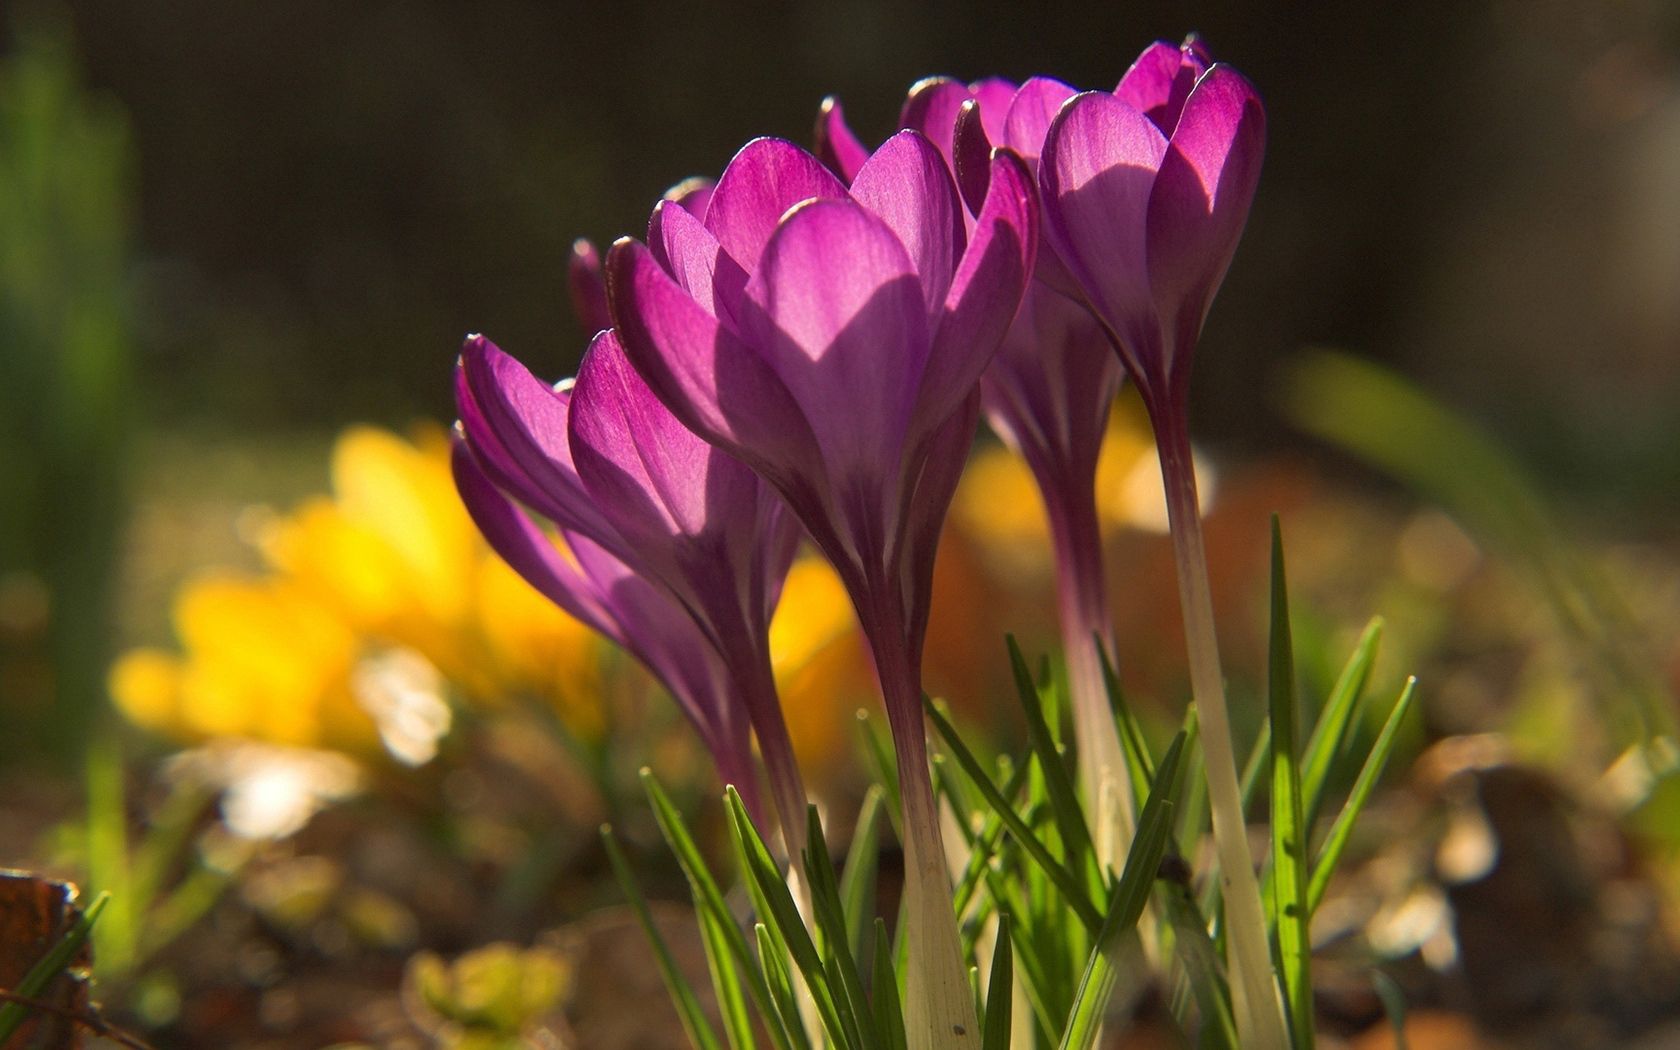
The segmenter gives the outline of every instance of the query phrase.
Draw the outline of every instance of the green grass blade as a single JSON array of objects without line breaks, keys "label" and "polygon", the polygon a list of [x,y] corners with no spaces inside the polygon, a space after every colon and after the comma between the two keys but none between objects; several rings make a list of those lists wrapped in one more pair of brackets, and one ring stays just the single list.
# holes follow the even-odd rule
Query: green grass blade
[{"label": "green grass blade", "polygon": [[1371,974],[1373,987],[1383,1007],[1393,1033],[1395,1050],[1407,1050],[1408,1044],[1406,1029],[1407,1006],[1404,993],[1398,984],[1385,973],[1380,970],[1373,970]]},{"label": "green grass blade", "polygon": [[1066,905],[1074,910],[1082,922],[1094,933],[1102,924],[1102,917],[1089,900],[1086,887],[1053,856],[998,790],[975,757],[962,742],[948,720],[930,703],[925,703],[924,709],[953,756],[968,777],[1026,852],[1066,896]]},{"label": "green grass blade", "polygon": [[1221,968],[1220,956],[1208,931],[1208,926],[1196,903],[1194,895],[1188,881],[1169,881],[1162,892],[1163,910],[1173,934],[1176,953],[1201,1016],[1202,1047],[1217,1050],[1239,1050],[1228,986]]},{"label": "green grass blade", "polygon": [[1259,794],[1258,787],[1264,778],[1262,774],[1270,771],[1272,758],[1272,727],[1268,720],[1260,728],[1242,773],[1240,783],[1241,799],[1245,815],[1252,817],[1252,812]]},{"label": "green grass blade", "polygon": [[998,916],[996,939],[987,986],[981,1050],[1009,1050],[1012,1016],[1013,964],[1009,913],[1003,910]]},{"label": "green grass blade", "polygon": [[697,916],[726,1038],[733,1050],[753,1050],[756,1044],[743,980],[728,945],[728,935],[709,912],[697,911]]},{"label": "green grass blade", "polygon": [[846,920],[849,946],[854,958],[861,959],[865,957],[866,938],[872,926],[879,858],[879,833],[885,795],[878,785],[871,785],[865,794],[855,825],[841,877],[839,891]]},{"label": "green grass blade", "polygon": [[794,1050],[794,1043],[806,1044],[796,1016],[790,1028],[782,1028],[770,1022],[776,1013],[767,983],[719,887],[679,812],[648,769],[641,770],[641,778],[657,824],[689,882],[697,912],[705,912],[735,961],[735,967],[779,1050]]},{"label": "green grass blade", "polygon": [[730,786],[726,791],[726,807],[733,839],[746,883],[761,917],[775,939],[787,952],[803,977],[824,1028],[836,1045],[853,1050],[860,1050],[857,1033],[842,1012],[820,952],[805,926],[777,864],[754,826],[737,792]]},{"label": "green grass blade", "polygon": [[653,948],[658,968],[675,1006],[684,1029],[696,1050],[723,1050],[715,1031],[706,1017],[692,988],[676,963],[664,939],[658,931],[638,883],[614,836],[610,825],[603,824],[600,830],[601,840],[617,879],[626,896],[634,915]]},{"label": "green grass blade", "polygon": [[1045,791],[1067,854],[1069,867],[1076,871],[1084,869],[1095,890],[1101,891],[1104,879],[1096,866],[1095,854],[1073,779],[1045,716],[1041,695],[1030,674],[1023,656],[1012,635],[1006,641],[1014,680],[1026,719],[1030,743],[1043,773]]},{"label": "green grass blade", "polygon": [[882,1038],[875,1028],[858,963],[850,945],[850,927],[816,808],[813,804],[807,812],[807,840],[804,852],[804,866],[811,892],[813,917],[821,937],[821,953],[831,987],[837,990],[842,1023],[848,1023],[853,1042],[863,1050],[881,1050]]},{"label": "green grass blade", "polygon": [[[71,965],[87,940],[100,916],[107,908],[111,894],[102,891],[58,942],[30,968],[12,992],[21,997],[37,1000],[44,995],[53,981]],[[11,1037],[29,1016],[32,1008],[19,1001],[0,1002],[0,1047],[9,1046]]]},{"label": "green grass blade", "polygon": [[1315,859],[1307,894],[1309,917],[1322,901],[1332,875],[1350,836],[1354,824],[1380,777],[1397,740],[1400,726],[1411,707],[1415,692],[1416,678],[1409,678],[1378,736],[1341,811],[1338,815]]},{"label": "green grass blade", "polygon": [[1116,670],[1111,660],[1106,646],[1098,635],[1097,646],[1104,684],[1112,713],[1120,729],[1120,737],[1129,775],[1132,782],[1134,804],[1146,795],[1154,772],[1153,758],[1141,727],[1125,698]]},{"label": "green grass blade", "polygon": [[1271,815],[1272,861],[1268,900],[1276,933],[1276,946],[1294,1050],[1313,1050],[1314,1030],[1306,888],[1308,881],[1307,840],[1300,766],[1298,756],[1299,720],[1281,528],[1276,514],[1272,518],[1271,619],[1268,666],[1268,693],[1272,747]]},{"label": "green grass blade", "polygon": [[1041,950],[1054,948],[1030,921],[1022,919],[1030,911],[1017,880],[1007,880],[997,871],[988,869],[986,876],[988,891],[1012,915],[1011,928],[1015,965],[1036,1024],[1043,1032],[1050,1032],[1066,1017],[1071,1003],[1071,991],[1063,996],[1051,981],[1049,967],[1043,959]]},{"label": "green grass blade", "polygon": [[1326,787],[1336,759],[1342,752],[1377,654],[1384,627],[1383,618],[1375,617],[1364,629],[1354,651],[1340,673],[1308,739],[1302,764],[1303,810],[1308,829],[1315,825],[1320,812]]},{"label": "green grass blade", "polygon": [[811,1050],[809,1041],[803,1027],[792,977],[786,965],[786,951],[770,933],[764,922],[754,924],[755,943],[772,1006],[764,1016],[778,1020],[783,1028],[791,1034],[791,1040],[798,1050]]},{"label": "green grass blade", "polygon": [[886,810],[896,834],[902,836],[902,828],[898,825],[902,810],[896,762],[888,736],[877,730],[873,721],[866,711],[858,710],[856,721],[864,764],[871,774],[874,781],[884,792],[888,804]]},{"label": "green grass blade", "polygon": [[125,974],[137,963],[141,926],[131,853],[129,849],[123,761],[120,743],[114,734],[99,734],[87,749],[85,771],[87,795],[87,871],[92,887],[112,894],[106,916],[94,937],[104,972],[114,976]]},{"label": "green grass blade", "polygon": [[1172,800],[1178,789],[1178,770],[1186,736],[1181,730],[1162,759],[1141,812],[1138,829],[1120,877],[1113,891],[1105,920],[1089,956],[1060,1044],[1061,1050],[1087,1050],[1095,1040],[1117,976],[1110,959],[1123,934],[1133,930],[1147,902],[1172,835]]},{"label": "green grass blade", "polygon": [[873,925],[874,941],[872,976],[872,1007],[877,1029],[886,1035],[887,1050],[907,1050],[907,1041],[890,937],[884,920],[877,916]]},{"label": "green grass blade", "polygon": [[[988,807],[965,869],[955,889],[955,912],[960,916],[966,914],[975,892],[981,883],[983,872],[997,852],[1004,827],[1003,819],[994,808]],[[1014,800],[1025,783],[1030,763],[1024,763],[1007,771],[1005,785],[1000,795],[1007,800]]]}]

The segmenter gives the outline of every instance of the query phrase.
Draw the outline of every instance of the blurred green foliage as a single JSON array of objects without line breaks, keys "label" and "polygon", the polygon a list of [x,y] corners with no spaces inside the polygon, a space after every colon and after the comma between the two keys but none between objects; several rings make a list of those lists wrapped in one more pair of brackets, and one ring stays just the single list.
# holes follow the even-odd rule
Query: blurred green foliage
[{"label": "blurred green foliage", "polygon": [[1654,741],[1667,741],[1660,754],[1670,754],[1676,734],[1675,703],[1651,643],[1617,591],[1560,526],[1539,485],[1513,456],[1475,425],[1400,376],[1354,356],[1320,350],[1300,355],[1289,370],[1284,390],[1284,411],[1301,430],[1342,448],[1447,510],[1495,553],[1522,571],[1550,608],[1565,636],[1577,646],[1580,667],[1594,680],[1604,716],[1619,747],[1642,747]]},{"label": "blurred green foliage", "polygon": [[67,761],[76,755],[102,702],[103,677],[110,646],[110,599],[123,501],[124,458],[130,433],[131,147],[125,118],[81,86],[68,32],[61,21],[12,9],[14,48],[0,67],[0,752],[25,750]]}]

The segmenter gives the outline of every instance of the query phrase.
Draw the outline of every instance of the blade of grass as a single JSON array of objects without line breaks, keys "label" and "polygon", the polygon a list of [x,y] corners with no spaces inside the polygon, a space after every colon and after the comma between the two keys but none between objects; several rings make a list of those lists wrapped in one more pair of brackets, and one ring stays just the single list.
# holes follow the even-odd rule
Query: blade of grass
[{"label": "blade of grass", "polygon": [[1117,974],[1110,958],[1124,933],[1133,930],[1147,902],[1171,837],[1173,798],[1178,790],[1177,775],[1186,736],[1181,730],[1161,760],[1140,815],[1137,833],[1111,898],[1106,917],[1089,956],[1060,1044],[1061,1050],[1088,1050],[1097,1036]]},{"label": "blade of grass", "polygon": [[1133,788],[1133,800],[1140,799],[1146,794],[1153,775],[1153,758],[1140,725],[1126,700],[1115,669],[1107,649],[1100,636],[1096,636],[1097,647],[1104,683],[1111,709],[1121,731],[1120,738]]},{"label": "blade of grass", "polygon": [[843,1014],[820,953],[803,922],[778,866],[751,821],[738,794],[732,786],[727,788],[725,801],[732,837],[749,891],[768,929],[789,955],[805,980],[820,1019],[830,1038],[840,1047],[859,1050],[858,1034]]},{"label": "blade of grass", "polygon": [[949,722],[930,702],[923,706],[936,729],[967,776],[1002,820],[1010,832],[1043,871],[1065,893],[1067,906],[1073,909],[1084,924],[1093,932],[1102,926],[1102,917],[1088,899],[1086,887],[1071,872],[1055,859],[987,776],[978,761],[962,742]]},{"label": "blade of grass", "polygon": [[816,807],[812,804],[807,811],[807,838],[803,859],[811,891],[813,916],[821,939],[820,950],[831,987],[837,988],[842,1022],[850,1021],[853,1042],[863,1050],[880,1050],[884,1035],[876,1030],[856,957],[851,950],[849,925]]},{"label": "blade of grass", "polygon": [[754,935],[759,961],[773,1007],[765,1013],[767,1019],[774,1018],[790,1033],[799,1050],[811,1050],[809,1041],[804,1031],[792,978],[786,963],[786,952],[771,934],[764,922],[754,923]]},{"label": "blade of grass", "polygon": [[1384,627],[1382,617],[1375,617],[1366,626],[1352,654],[1340,673],[1308,740],[1302,764],[1303,813],[1308,829],[1315,825],[1323,802],[1323,797],[1336,757],[1341,754],[1376,657]]},{"label": "blade of grass", "polygon": [[856,720],[865,766],[869,771],[875,784],[879,786],[886,796],[887,805],[886,810],[896,834],[902,836],[902,829],[899,825],[899,815],[902,811],[896,763],[890,744],[883,734],[877,731],[873,721],[867,712],[859,709]]},{"label": "blade of grass", "polygon": [[141,913],[136,910],[134,874],[129,848],[123,762],[120,742],[113,733],[98,734],[87,749],[85,770],[87,797],[87,861],[89,881],[94,888],[112,894],[108,913],[95,938],[104,971],[113,976],[127,973],[138,961]]},{"label": "blade of grass", "polygon": [[612,868],[637,920],[654,951],[656,963],[691,1043],[698,1050],[723,1050],[717,1035],[706,1017],[690,984],[677,965],[664,939],[656,927],[644,896],[629,864],[623,855],[610,825],[603,824],[600,829],[600,836]]},{"label": "blade of grass", "polygon": [[718,927],[717,919],[708,912],[696,911],[703,943],[726,1036],[733,1050],[753,1050],[756,1044],[742,979],[728,945],[728,934]]},{"label": "blade of grass", "polygon": [[1044,775],[1044,786],[1066,852],[1069,869],[1084,872],[1094,894],[1100,894],[1104,888],[1104,879],[1097,865],[1094,851],[1073,779],[1045,716],[1042,697],[1028,670],[1025,660],[1014,637],[1007,636],[1006,641],[1014,680],[1027,724],[1029,740]]},{"label": "blade of grass", "polygon": [[1259,794],[1258,788],[1263,779],[1262,772],[1269,771],[1272,752],[1272,727],[1269,721],[1262,724],[1257,735],[1242,774],[1240,784],[1242,802],[1245,814],[1251,816]]},{"label": "blade of grass", "polygon": [[981,1050],[1009,1050],[1012,1017],[1013,967],[1009,912],[999,911],[996,938],[987,986]]},{"label": "blade of grass", "polygon": [[647,768],[641,770],[641,778],[657,824],[689,882],[697,911],[708,915],[735,961],[736,972],[743,978],[747,990],[780,1050],[793,1050],[794,1044],[804,1045],[808,1042],[796,1017],[783,1028],[769,1022],[776,1014],[765,977],[753,958],[744,936],[679,812]]},{"label": "blade of grass", "polygon": [[[960,916],[966,914],[974,893],[980,884],[982,871],[996,854],[1004,826],[1003,818],[989,806],[980,830],[975,837],[975,843],[964,871],[955,889],[955,911]],[[1005,775],[1005,785],[1001,793],[1004,799],[1015,799],[1025,782],[1030,762],[1006,770],[1000,769]],[[1007,755],[999,763],[1007,762]]]},{"label": "blade of grass", "polygon": [[872,975],[872,1009],[878,1030],[886,1034],[887,1050],[907,1050],[907,1036],[904,1029],[902,1009],[899,994],[899,983],[895,972],[891,942],[884,919],[877,917],[874,923],[874,945]]},{"label": "blade of grass", "polygon": [[879,828],[882,817],[884,793],[878,785],[871,785],[866,792],[855,824],[840,882],[840,894],[848,930],[848,943],[854,958],[865,958],[865,940],[872,924],[879,859]]},{"label": "blade of grass", "polygon": [[1311,1050],[1315,1042],[1306,889],[1308,880],[1307,839],[1300,768],[1297,752],[1299,711],[1296,693],[1283,546],[1278,516],[1272,515],[1271,614],[1268,667],[1268,693],[1272,748],[1271,820],[1272,862],[1268,890],[1290,1031],[1295,1050]]},{"label": "blade of grass", "polygon": [[1373,970],[1371,975],[1373,987],[1384,1009],[1393,1033],[1395,1050],[1408,1050],[1406,1027],[1407,1007],[1403,991],[1396,982],[1381,970]]},{"label": "blade of grass", "polygon": [[1051,982],[1048,968],[1040,953],[1041,941],[1035,926],[1019,917],[1027,912],[1024,894],[1011,892],[1013,880],[1005,880],[998,871],[987,869],[988,893],[1015,916],[1011,923],[1011,938],[1015,949],[1013,953],[1023,989],[1037,1025],[1043,1032],[1050,1032],[1067,1014],[1071,993],[1062,996]]},{"label": "blade of grass", "polygon": [[1220,957],[1188,881],[1168,880],[1162,892],[1163,910],[1173,933],[1176,954],[1182,965],[1187,983],[1201,1015],[1202,1046],[1211,1050],[1239,1050],[1228,986],[1221,967]]},{"label": "blade of grass", "polygon": [[1378,736],[1341,811],[1332,826],[1314,861],[1307,894],[1309,917],[1321,903],[1330,879],[1350,836],[1354,823],[1374,788],[1393,750],[1401,723],[1410,709],[1415,694],[1416,678],[1409,678]]},{"label": "blade of grass", "polygon": [[[30,968],[12,993],[26,999],[40,999],[53,981],[71,965],[87,940],[101,914],[107,909],[110,893],[102,891],[58,942]],[[10,1045],[11,1037],[29,1016],[30,1008],[21,1002],[7,1001],[0,1004],[0,1047]]]}]

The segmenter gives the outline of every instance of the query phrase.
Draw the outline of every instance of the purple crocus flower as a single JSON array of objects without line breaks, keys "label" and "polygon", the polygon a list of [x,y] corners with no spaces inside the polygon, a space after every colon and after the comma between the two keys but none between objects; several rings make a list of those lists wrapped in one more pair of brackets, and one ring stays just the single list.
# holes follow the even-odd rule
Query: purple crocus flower
[{"label": "purple crocus flower", "polygon": [[573,308],[582,329],[592,335],[611,327],[611,322],[600,255],[596,245],[587,239],[580,238],[573,243],[571,256],[568,262],[568,287]]},{"label": "purple crocus flower", "polygon": [[[718,760],[720,772],[750,789],[753,784],[745,724],[757,735],[785,833],[804,834],[805,796],[778,703],[768,652],[768,622],[798,539],[798,527],[774,493],[744,466],[682,427],[627,363],[614,332],[596,335],[570,388],[552,389],[481,336],[467,340],[456,378],[461,437],[455,472],[466,506],[496,550],[539,590],[631,651],[670,688]],[[522,508],[549,518],[559,529],[576,563],[568,563]]]},{"label": "purple crocus flower", "polygon": [[666,201],[649,224],[658,244],[619,241],[608,256],[609,299],[626,352],[654,390],[686,425],[743,460],[778,489],[844,581],[872,647],[897,751],[904,816],[911,965],[906,1001],[917,1013],[908,1025],[919,1048],[975,1034],[929,775],[921,707],[920,668],[937,534],[969,448],[978,413],[977,385],[1015,311],[1032,266],[1037,234],[1030,175],[1018,159],[1003,150],[989,159],[989,192],[970,233],[946,161],[926,136],[905,130],[860,163],[849,188],[812,155],[785,140],[759,139],[742,148],[720,178],[701,219]]},{"label": "purple crocus flower", "polygon": [[[588,239],[580,238],[574,242],[568,266],[568,289],[574,310],[584,331],[592,335],[612,326],[608,305],[605,277],[600,254],[595,244]],[[671,187],[662,197],[698,217],[703,215],[715,183],[703,177],[691,177]],[[663,243],[657,225],[660,211],[656,210],[649,230],[649,244]]]},{"label": "purple crocus flower", "polygon": [[[1051,253],[1041,252],[1021,306],[981,384],[983,411],[994,430],[1023,455],[1042,493],[1055,550],[1062,632],[1090,830],[1104,864],[1120,866],[1130,837],[1133,803],[1103,678],[1101,646],[1110,645],[1112,626],[1105,583],[1095,493],[1097,462],[1110,408],[1123,373],[1100,324],[1081,303],[1062,291],[1071,285]],[[913,86],[900,114],[900,124],[926,134],[950,163],[971,209],[978,209],[987,192],[987,160],[995,143],[1009,147],[1035,168],[1044,135],[1057,106],[1076,91],[1049,78],[1034,78],[1020,86],[996,77],[969,84],[938,76]],[[817,119],[819,153],[843,178],[855,173],[858,148],[837,101],[829,99]]]},{"label": "purple crocus flower", "polygon": [[1232,259],[1257,186],[1265,140],[1265,113],[1253,85],[1227,65],[1208,65],[1205,52],[1194,39],[1179,47],[1157,42],[1144,52],[1113,92],[1085,92],[1062,107],[1046,132],[1039,175],[1045,207],[1045,237],[1088,303],[1107,328],[1153,415],[1180,409],[1187,393],[1190,360],[1210,303]]},{"label": "purple crocus flower", "polygon": [[671,596],[580,533],[560,530],[560,537],[571,554],[570,559],[534,521],[490,479],[463,438],[456,439],[452,462],[457,487],[472,518],[497,553],[544,596],[630,653],[666,688],[696,731],[725,783],[734,783],[757,817],[763,813],[751,758],[750,725],[734,694],[726,668],[694,621]]},{"label": "purple crocus flower", "polygon": [[1268,951],[1263,908],[1247,842],[1218,651],[1187,420],[1189,365],[1210,303],[1234,255],[1258,181],[1265,136],[1265,113],[1252,84],[1228,66],[1213,64],[1194,38],[1179,47],[1156,43],[1141,55],[1113,92],[1085,92],[1063,102],[1045,132],[1038,175],[1045,215],[1044,235],[1061,268],[1100,322],[1140,392],[1155,431],[1176,555],[1193,691],[1196,698],[1230,935],[1233,1005],[1242,1045],[1282,1049],[1288,1040]]}]

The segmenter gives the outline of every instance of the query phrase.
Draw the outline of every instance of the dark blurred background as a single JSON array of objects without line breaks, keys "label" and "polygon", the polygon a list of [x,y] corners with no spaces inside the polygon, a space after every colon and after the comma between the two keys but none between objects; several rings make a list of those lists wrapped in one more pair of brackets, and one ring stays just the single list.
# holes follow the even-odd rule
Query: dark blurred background
[{"label": "dark blurred background", "polygon": [[1080,86],[1110,86],[1146,42],[1196,30],[1265,92],[1272,130],[1267,168],[1249,232],[1209,326],[1197,378],[1203,431],[1230,440],[1273,428],[1261,393],[1277,360],[1305,343],[1329,343],[1401,365],[1528,448],[1569,485],[1673,501],[1680,371],[1680,6],[1666,1],[1492,0],[1398,4],[1299,2],[1086,4],[823,2],[699,5],[295,0],[259,5],[197,0],[73,0],[68,7],[88,80],[127,109],[138,154],[140,391],[147,421],[287,428],[449,414],[447,370],[461,334],[479,329],[558,375],[582,347],[561,284],[569,242],[638,232],[657,193],[688,174],[717,172],[741,142],[761,133],[806,140],[819,99],[836,92],[866,139],[887,134],[906,86],[927,73],[1058,76]]},{"label": "dark blurred background", "polygon": [[[192,567],[242,556],[229,522],[251,501],[281,503],[323,485],[326,441],[344,423],[450,419],[449,370],[462,335],[481,330],[552,377],[567,373],[583,346],[562,276],[571,240],[638,234],[657,195],[687,175],[717,173],[743,141],[765,133],[806,141],[821,97],[835,92],[865,140],[888,134],[907,86],[924,75],[1054,75],[1082,87],[1110,87],[1147,42],[1195,31],[1263,90],[1271,121],[1267,166],[1246,237],[1210,319],[1196,368],[1197,436],[1233,459],[1311,443],[1291,432],[1274,405],[1279,366],[1305,346],[1337,346],[1405,373],[1512,445],[1570,510],[1622,534],[1671,540],[1680,478],[1680,108],[1680,5],[1664,0],[1443,0],[1402,5],[1303,2],[1081,4],[822,2],[698,5],[540,3],[535,0],[231,3],[213,0],[7,0],[0,8],[0,62],[47,72],[11,80],[1,149],[13,152],[0,238],[10,249],[0,296],[3,476],[14,511],[0,543],[0,654],[11,703],[52,704],[13,659],[46,624],[85,620],[58,649],[89,676],[76,690],[95,707],[105,616],[65,617],[64,609],[106,608],[115,566],[123,638],[167,639],[167,591]],[[45,595],[85,588],[50,617]]]}]

